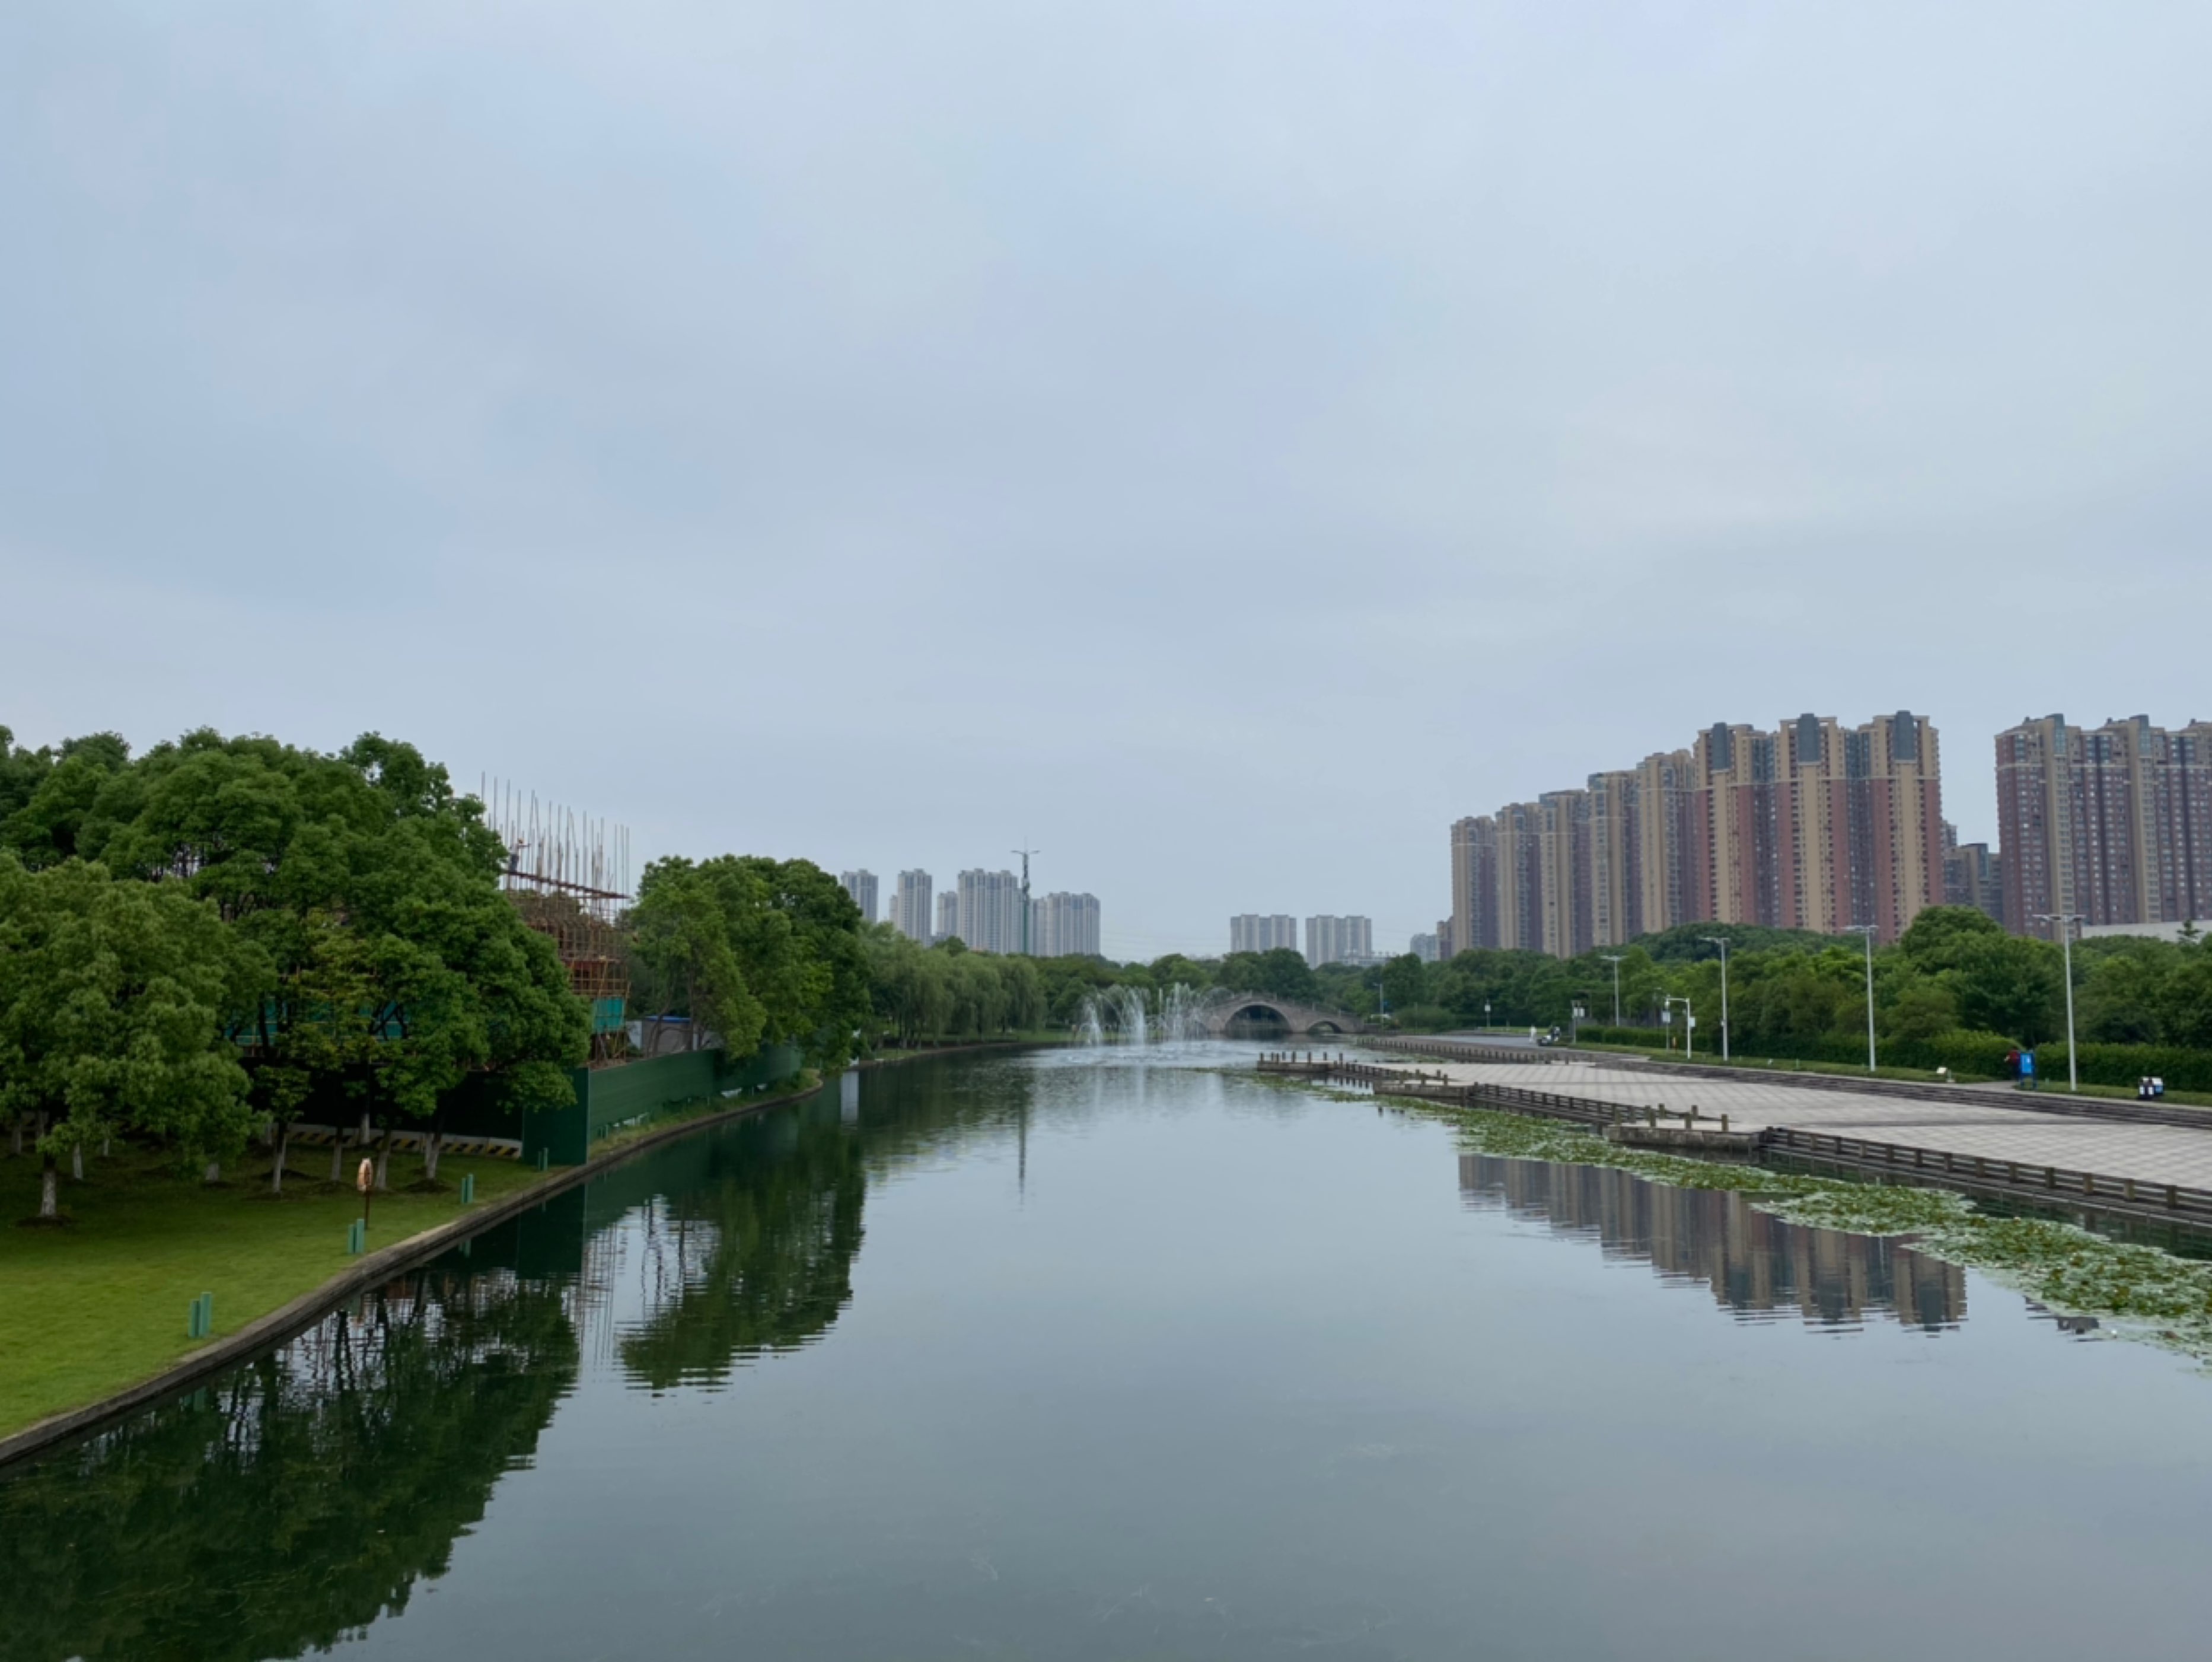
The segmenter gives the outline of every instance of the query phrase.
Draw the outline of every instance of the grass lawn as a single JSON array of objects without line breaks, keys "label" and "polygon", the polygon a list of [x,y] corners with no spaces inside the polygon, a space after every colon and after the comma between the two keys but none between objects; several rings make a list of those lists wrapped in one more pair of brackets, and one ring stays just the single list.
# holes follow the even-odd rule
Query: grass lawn
[{"label": "grass lawn", "polygon": [[[347,1266],[347,1226],[361,1215],[361,1197],[349,1187],[326,1193],[328,1149],[294,1145],[283,1199],[267,1198],[268,1157],[255,1150],[235,1170],[234,1185],[213,1189],[177,1173],[162,1158],[118,1145],[111,1160],[88,1160],[83,1184],[62,1175],[61,1205],[75,1221],[64,1229],[15,1227],[37,1210],[40,1162],[33,1155],[9,1159],[0,1143],[0,1434],[114,1392],[154,1373],[206,1342],[186,1338],[187,1304],[201,1292],[212,1292],[216,1336],[224,1336],[313,1288]],[[541,1178],[518,1161],[445,1156],[439,1173],[449,1193],[404,1193],[422,1174],[417,1156],[393,1154],[390,1191],[374,1196],[368,1240],[372,1251],[461,1215],[458,1189],[463,1173],[477,1174],[478,1204]]]}]

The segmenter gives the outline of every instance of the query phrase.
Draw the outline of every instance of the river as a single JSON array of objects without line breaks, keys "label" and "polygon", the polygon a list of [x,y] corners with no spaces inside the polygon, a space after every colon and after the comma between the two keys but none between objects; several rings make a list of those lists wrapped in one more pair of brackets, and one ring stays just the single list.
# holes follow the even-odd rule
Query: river
[{"label": "river", "polygon": [[563,1662],[624,1659],[1817,1659],[2203,1655],[2212,1524],[2212,1381],[2188,1361],[2039,1312],[2017,1294],[1897,1243],[1781,1224],[1730,1194],[1463,1152],[1450,1126],[1252,1077],[1245,1045],[946,1058],[852,1075],[811,1102],[672,1144],[487,1235],[236,1373],[0,1484],[0,1659],[353,1658]]}]

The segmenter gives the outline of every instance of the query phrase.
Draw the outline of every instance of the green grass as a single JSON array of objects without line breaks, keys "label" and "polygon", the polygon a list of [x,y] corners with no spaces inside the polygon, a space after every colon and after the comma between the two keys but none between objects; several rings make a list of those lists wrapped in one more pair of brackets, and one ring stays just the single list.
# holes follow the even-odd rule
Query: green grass
[{"label": "green grass", "polygon": [[[294,1145],[284,1199],[266,1199],[268,1158],[257,1151],[234,1169],[234,1185],[213,1189],[175,1172],[164,1158],[118,1145],[110,1160],[88,1160],[83,1184],[62,1176],[61,1204],[73,1221],[64,1229],[15,1227],[37,1209],[40,1160],[0,1155],[0,1434],[108,1395],[156,1373],[206,1342],[186,1338],[187,1304],[202,1291],[213,1293],[215,1336],[221,1337],[310,1291],[348,1266],[347,1226],[361,1215],[361,1197],[349,1188],[324,1193],[328,1149]],[[446,1156],[439,1173],[453,1192],[410,1195],[404,1189],[422,1175],[418,1157],[395,1152],[390,1170],[393,1190],[374,1197],[368,1239],[373,1251],[461,1216],[459,1178],[475,1172],[478,1204],[540,1180],[540,1173],[515,1161]]]}]

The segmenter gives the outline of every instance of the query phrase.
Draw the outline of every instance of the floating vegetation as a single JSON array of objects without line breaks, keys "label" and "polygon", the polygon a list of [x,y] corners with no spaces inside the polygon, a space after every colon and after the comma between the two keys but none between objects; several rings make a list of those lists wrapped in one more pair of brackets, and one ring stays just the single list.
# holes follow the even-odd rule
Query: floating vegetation
[{"label": "floating vegetation", "polygon": [[1451,1123],[1469,1153],[1621,1169],[1654,1182],[1681,1188],[1739,1190],[1755,1207],[1793,1224],[1879,1236],[1911,1236],[1915,1249],[1978,1271],[2060,1315],[2096,1317],[2117,1335],[2156,1343],[2212,1363],[2212,1264],[2181,1258],[2154,1246],[2114,1241],[2061,1220],[1994,1216],[1957,1191],[1776,1171],[1620,1147],[1570,1125],[1486,1110],[1449,1108],[1425,1102],[1392,1100],[1401,1111]]}]

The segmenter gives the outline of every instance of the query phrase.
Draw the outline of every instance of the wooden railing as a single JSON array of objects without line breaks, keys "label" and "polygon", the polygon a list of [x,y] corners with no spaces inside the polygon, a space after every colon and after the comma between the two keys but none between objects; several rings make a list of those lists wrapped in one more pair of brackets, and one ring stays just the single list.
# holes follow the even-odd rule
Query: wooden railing
[{"label": "wooden railing", "polygon": [[2168,1214],[2180,1220],[2212,1224],[2212,1190],[2015,1160],[2008,1160],[1777,1127],[1765,1135],[1768,1149],[1832,1164],[1992,1190],[2048,1204],[2070,1202]]}]

